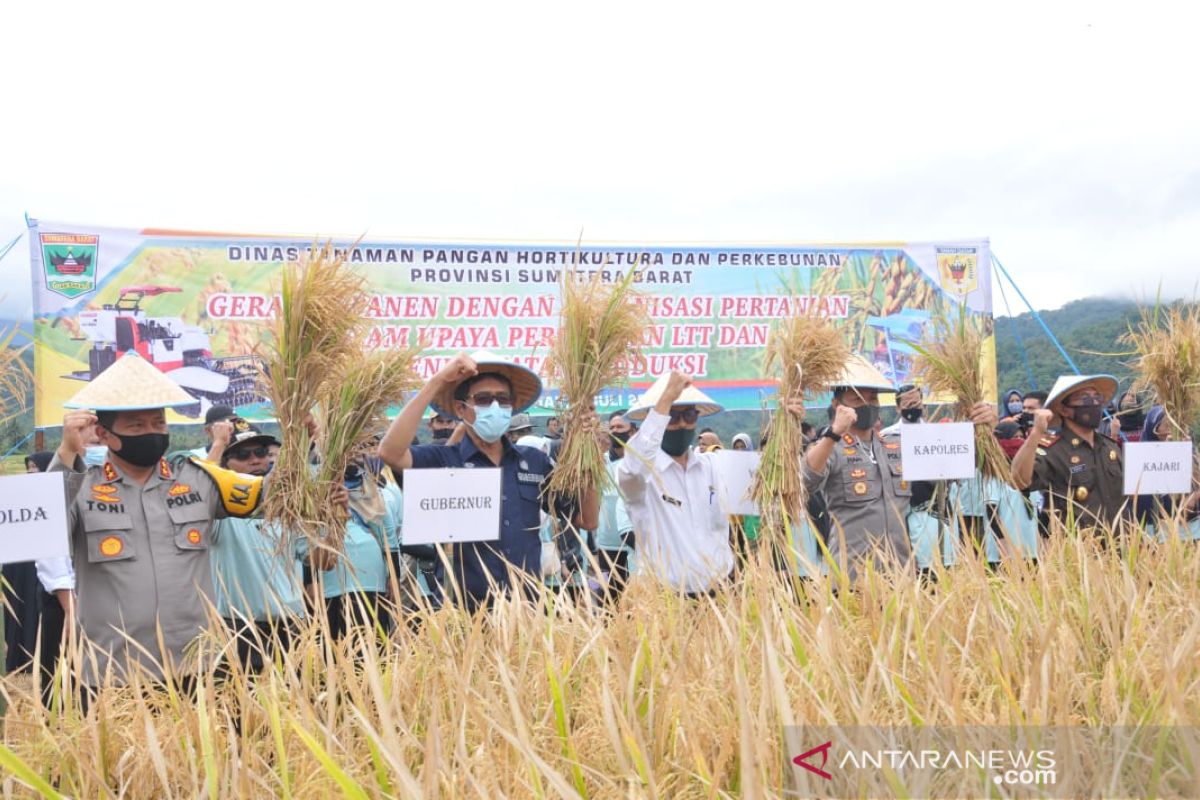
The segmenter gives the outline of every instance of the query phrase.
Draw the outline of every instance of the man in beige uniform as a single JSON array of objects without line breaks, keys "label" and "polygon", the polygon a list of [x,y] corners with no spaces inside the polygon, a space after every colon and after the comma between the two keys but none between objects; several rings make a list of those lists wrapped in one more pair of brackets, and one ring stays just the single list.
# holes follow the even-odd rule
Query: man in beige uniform
[{"label": "man in beige uniform", "polygon": [[[186,648],[207,625],[206,606],[212,592],[209,548],[214,518],[252,515],[260,500],[263,479],[232,472],[195,458],[169,466],[162,457],[169,443],[164,408],[193,404],[195,400],[137,355],[126,355],[81,391],[65,406],[96,411],[72,411],[64,417],[63,440],[49,470],[65,472],[75,589],[56,592],[70,616],[74,608],[90,647],[85,653],[84,684],[95,686],[107,680],[124,683],[130,667],[140,663],[154,679],[191,672],[183,663]],[[93,425],[110,454],[102,466],[84,467],[84,435]]]}]

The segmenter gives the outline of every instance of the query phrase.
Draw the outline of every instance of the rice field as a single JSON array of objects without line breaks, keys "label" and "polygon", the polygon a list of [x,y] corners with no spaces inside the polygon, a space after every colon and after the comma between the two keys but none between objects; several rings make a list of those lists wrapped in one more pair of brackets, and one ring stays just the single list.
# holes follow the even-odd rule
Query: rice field
[{"label": "rice field", "polygon": [[[692,798],[779,797],[789,745],[782,740],[784,726],[811,724],[1194,725],[1200,718],[1200,547],[1176,542],[1103,548],[1093,537],[1065,534],[1046,545],[1039,564],[1013,563],[993,572],[970,558],[929,585],[906,573],[868,573],[854,592],[823,579],[795,584],[753,562],[733,588],[704,600],[688,600],[635,580],[615,613],[547,593],[536,603],[508,601],[473,619],[452,608],[420,614],[420,623],[330,646],[315,625],[304,628],[290,652],[257,678],[236,673],[220,684],[207,674],[194,701],[176,693],[109,687],[86,718],[69,701],[54,713],[44,713],[28,676],[4,679],[7,700],[0,789],[8,796],[134,797],[487,797]],[[875,795],[904,794],[881,782]]]}]

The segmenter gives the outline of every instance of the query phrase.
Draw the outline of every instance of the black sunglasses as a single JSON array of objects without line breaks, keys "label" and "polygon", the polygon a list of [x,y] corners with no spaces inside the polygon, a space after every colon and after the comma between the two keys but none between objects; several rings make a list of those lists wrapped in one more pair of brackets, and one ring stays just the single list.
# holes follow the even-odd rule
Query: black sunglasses
[{"label": "black sunglasses", "polygon": [[697,421],[700,415],[697,408],[694,407],[681,410],[670,410],[669,417],[670,424],[681,422],[689,424]]},{"label": "black sunglasses", "polygon": [[229,452],[227,457],[232,460],[245,460],[255,457],[261,458],[268,457],[269,453],[269,449],[266,445],[253,448],[244,448]]},{"label": "black sunglasses", "polygon": [[512,406],[513,400],[512,396],[503,392],[494,393],[490,392],[479,392],[472,395],[468,396],[467,400],[477,407],[484,408],[491,406],[494,402],[498,403],[501,407],[507,408]]}]

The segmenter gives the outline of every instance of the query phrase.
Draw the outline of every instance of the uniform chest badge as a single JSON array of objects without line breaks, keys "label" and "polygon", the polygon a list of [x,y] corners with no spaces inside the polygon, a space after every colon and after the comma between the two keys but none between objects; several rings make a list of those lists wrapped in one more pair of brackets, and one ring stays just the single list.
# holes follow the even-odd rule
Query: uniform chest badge
[{"label": "uniform chest badge", "polygon": [[900,449],[900,443],[885,443],[884,446],[885,449],[894,451]]},{"label": "uniform chest badge", "polygon": [[174,497],[184,495],[191,491],[191,487],[185,484],[174,484],[168,491],[168,496]]},{"label": "uniform chest badge", "polygon": [[1074,446],[1078,446],[1081,444],[1081,440],[1078,438],[1073,438],[1071,441],[1071,445]]},{"label": "uniform chest badge", "polygon": [[850,477],[856,479],[864,478],[866,475],[866,470],[861,468],[851,470]]},{"label": "uniform chest badge", "polygon": [[201,532],[197,529],[193,528],[188,531],[186,535],[188,542],[194,545],[200,544],[202,540]]},{"label": "uniform chest badge", "polygon": [[168,480],[173,478],[169,465],[165,459],[160,459],[159,466],[159,474],[161,479]]},{"label": "uniform chest badge", "polygon": [[843,454],[847,456],[853,456],[857,454],[857,448],[843,448]]},{"label": "uniform chest badge", "polygon": [[1084,502],[1088,499],[1089,493],[1088,488],[1080,486],[1076,488],[1074,495],[1075,501],[1080,503]]},{"label": "uniform chest badge", "polygon": [[115,467],[110,462],[106,461],[103,467],[104,476],[107,482],[113,482],[119,479],[119,475]]},{"label": "uniform chest badge", "polygon": [[867,484],[861,481],[853,484],[853,490],[855,494],[861,496],[867,494]]},{"label": "uniform chest badge", "polygon": [[1115,450],[1109,450],[1108,455],[1110,461],[1117,461],[1117,454]]},{"label": "uniform chest badge", "polygon": [[908,490],[910,484],[905,480],[900,481],[899,487],[903,491]]},{"label": "uniform chest badge", "polygon": [[528,462],[523,459],[519,461],[519,466],[521,470],[528,471],[529,467]]},{"label": "uniform chest badge", "polygon": [[1070,463],[1075,464],[1079,464],[1081,461],[1081,457],[1077,455],[1070,456]]},{"label": "uniform chest badge", "polygon": [[98,548],[101,555],[110,558],[118,556],[123,552],[124,544],[120,538],[115,536],[104,537],[99,544]]}]

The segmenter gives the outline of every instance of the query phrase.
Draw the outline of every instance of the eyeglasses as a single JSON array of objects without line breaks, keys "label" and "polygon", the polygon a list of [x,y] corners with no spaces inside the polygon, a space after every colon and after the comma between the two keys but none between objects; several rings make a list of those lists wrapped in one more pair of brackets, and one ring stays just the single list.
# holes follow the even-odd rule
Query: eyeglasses
[{"label": "eyeglasses", "polygon": [[1069,407],[1090,406],[1101,405],[1105,402],[1103,396],[1098,394],[1085,394],[1083,395],[1078,395],[1072,398],[1073,402],[1065,405]]},{"label": "eyeglasses", "polygon": [[261,458],[268,457],[269,453],[269,448],[264,446],[253,448],[246,448],[228,453],[228,458],[232,460],[245,460],[256,457]]},{"label": "eyeglasses", "polygon": [[484,408],[491,406],[494,402],[505,408],[511,407],[513,403],[513,399],[511,395],[503,392],[496,393],[490,392],[478,392],[468,397],[467,400],[477,407]]},{"label": "eyeglasses", "polygon": [[700,414],[696,407],[679,410],[671,410],[669,414],[669,424],[674,424],[682,422],[688,424],[695,423],[698,419]]}]

